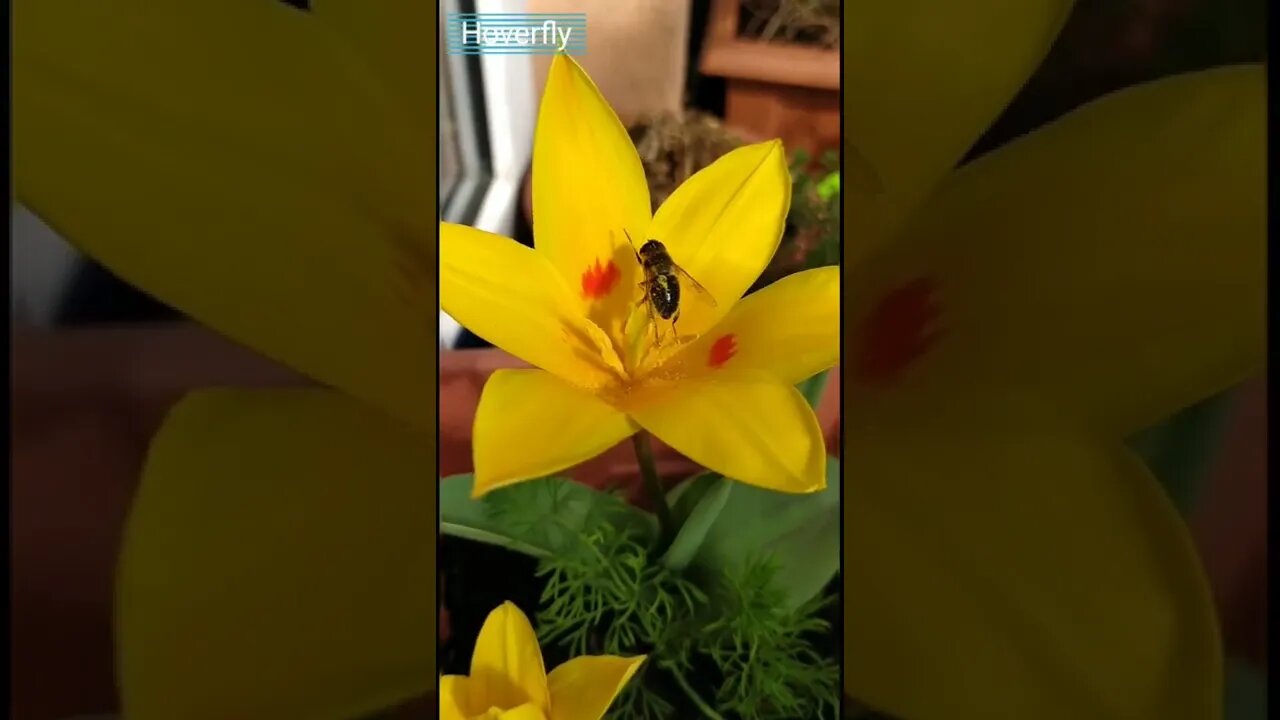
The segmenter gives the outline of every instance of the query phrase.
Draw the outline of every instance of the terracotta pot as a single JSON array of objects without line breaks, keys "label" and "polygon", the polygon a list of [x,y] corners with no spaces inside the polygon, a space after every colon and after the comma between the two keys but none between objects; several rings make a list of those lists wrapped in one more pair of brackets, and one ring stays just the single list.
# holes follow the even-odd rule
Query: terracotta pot
[{"label": "terracotta pot", "polygon": [[780,137],[789,150],[803,149],[815,156],[826,150],[839,150],[841,134],[840,79],[840,53],[837,49],[827,50],[804,46],[742,39],[738,35],[740,4],[738,0],[713,0],[699,68],[703,74],[727,78],[726,121],[731,126],[744,128],[760,137]]},{"label": "terracotta pot", "polygon": [[[440,392],[439,459],[441,476],[472,471],[472,427],[481,391],[489,376],[497,369],[529,367],[525,363],[499,350],[446,350],[440,357]],[[567,471],[575,480],[599,488],[612,486],[623,488],[636,503],[643,505],[631,442],[624,441],[601,455]],[[830,450],[838,454],[840,384],[837,369],[832,374],[817,412]],[[699,466],[655,440],[654,452],[659,474],[672,486],[696,472]]]}]

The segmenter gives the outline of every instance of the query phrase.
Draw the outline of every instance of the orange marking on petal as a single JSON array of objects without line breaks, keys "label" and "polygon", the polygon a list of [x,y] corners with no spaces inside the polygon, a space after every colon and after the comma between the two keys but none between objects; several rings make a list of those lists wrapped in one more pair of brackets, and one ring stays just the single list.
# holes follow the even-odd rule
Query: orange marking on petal
[{"label": "orange marking on petal", "polygon": [[708,356],[708,363],[709,367],[717,369],[721,368],[724,364],[736,354],[737,346],[736,336],[732,334],[727,334],[716,339],[710,349]]},{"label": "orange marking on petal", "polygon": [[621,275],[620,268],[611,260],[603,264],[597,259],[594,264],[586,268],[581,277],[582,296],[587,299],[599,299],[609,294],[616,285]]},{"label": "orange marking on petal", "polygon": [[937,323],[943,311],[937,297],[938,282],[932,277],[920,277],[901,285],[884,296],[876,305],[861,327],[861,349],[857,358],[855,370],[858,378],[873,384],[889,384],[897,380],[903,371],[930,350],[943,334]]}]

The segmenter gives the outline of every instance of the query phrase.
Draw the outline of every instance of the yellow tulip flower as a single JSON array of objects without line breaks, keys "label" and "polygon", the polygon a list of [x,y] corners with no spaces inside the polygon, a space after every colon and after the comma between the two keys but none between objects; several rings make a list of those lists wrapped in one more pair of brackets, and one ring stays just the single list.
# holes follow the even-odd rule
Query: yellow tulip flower
[{"label": "yellow tulip flower", "polygon": [[504,602],[487,617],[477,638],[468,676],[444,675],[440,683],[440,719],[446,720],[599,720],[644,661],[646,657],[586,656],[572,658],[547,674],[536,635],[525,614],[511,602]]},{"label": "yellow tulip flower", "polygon": [[[794,385],[839,361],[839,269],[829,267],[797,273],[737,302],[765,268],[778,247],[790,201],[791,179],[783,149],[777,140],[733,150],[685,182],[653,213],[641,161],[624,127],[581,67],[565,54],[552,61],[536,129],[532,174],[535,249],[463,225],[440,224],[441,302],[445,311],[479,336],[538,367],[534,370],[499,370],[484,387],[474,427],[475,494],[560,470],[595,456],[643,428],[699,464],[739,481],[786,492],[811,492],[824,488],[825,449],[816,415]],[[687,275],[677,276],[682,292],[675,324],[646,312],[645,277],[637,252],[647,239],[658,239]]]},{"label": "yellow tulip flower", "polygon": [[1164,79],[1107,96],[953,171],[955,164],[1037,67],[1072,8],[1067,0],[979,0],[967,2],[853,0],[845,5],[845,138],[854,148],[855,180],[846,186],[844,470],[845,688],[852,695],[895,716],[914,719],[1217,718],[1222,708],[1222,657],[1210,595],[1187,531],[1164,491],[1122,442],[1138,430],[1262,370],[1265,348],[1265,70],[1257,65],[1222,68]]}]

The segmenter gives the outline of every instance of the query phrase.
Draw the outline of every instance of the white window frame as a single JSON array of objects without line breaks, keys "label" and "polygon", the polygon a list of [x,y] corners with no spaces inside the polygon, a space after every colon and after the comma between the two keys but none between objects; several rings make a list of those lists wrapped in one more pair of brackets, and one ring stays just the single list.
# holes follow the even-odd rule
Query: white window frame
[{"label": "white window frame", "polygon": [[[489,184],[489,158],[482,151],[482,142],[487,145],[488,137],[487,129],[480,125],[484,100],[479,96],[483,91],[483,79],[477,75],[479,58],[472,56],[449,55],[446,50],[445,21],[447,14],[471,5],[460,0],[445,0],[440,9],[439,57],[442,76],[438,88],[438,99],[442,105],[440,113],[443,122],[445,112],[444,105],[447,100],[453,135],[452,140],[457,153],[458,173],[447,193],[441,186],[441,215],[443,220],[471,225],[475,222],[478,207]],[[443,128],[439,128],[441,135],[436,141],[443,147]]]},{"label": "white window frame", "polygon": [[[514,232],[523,179],[531,159],[537,95],[533,86],[533,57],[525,55],[482,55],[472,56],[479,60],[488,145],[491,174],[475,219],[459,221],[482,230],[510,237]],[[475,13],[515,13],[528,11],[526,0],[475,0]],[[440,341],[443,348],[454,348],[463,329],[456,321],[441,309],[440,314]],[[445,0],[446,12],[456,12],[457,0]],[[470,87],[461,82],[453,82],[454,88]],[[458,123],[465,122],[465,116],[459,112]]]}]

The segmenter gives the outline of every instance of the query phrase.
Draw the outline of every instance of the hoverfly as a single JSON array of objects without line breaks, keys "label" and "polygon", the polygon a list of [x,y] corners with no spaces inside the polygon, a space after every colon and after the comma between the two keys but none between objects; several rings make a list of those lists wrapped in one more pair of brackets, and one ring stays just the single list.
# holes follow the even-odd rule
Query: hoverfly
[{"label": "hoverfly", "polygon": [[650,321],[654,326],[655,346],[660,344],[660,337],[655,316],[671,321],[673,334],[676,330],[675,323],[679,319],[682,288],[681,277],[692,288],[704,296],[712,307],[716,306],[715,299],[708,290],[672,259],[665,245],[657,239],[649,239],[637,249],[628,232],[623,229],[644,272],[644,280],[638,285],[645,291],[640,301],[648,306]]}]

